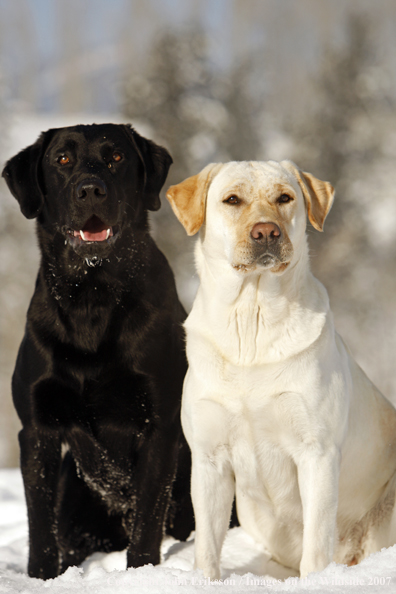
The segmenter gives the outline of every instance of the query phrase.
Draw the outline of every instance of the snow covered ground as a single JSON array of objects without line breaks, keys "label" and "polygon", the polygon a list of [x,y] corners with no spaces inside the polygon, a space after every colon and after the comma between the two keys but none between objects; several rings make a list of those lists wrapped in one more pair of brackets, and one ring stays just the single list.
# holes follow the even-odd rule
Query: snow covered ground
[{"label": "snow covered ground", "polygon": [[370,557],[357,566],[348,568],[333,563],[324,571],[302,580],[296,577],[286,577],[283,568],[269,561],[268,557],[240,527],[230,530],[225,541],[222,558],[222,581],[210,584],[199,571],[193,571],[193,534],[188,542],[181,543],[169,537],[164,540],[162,548],[162,562],[158,567],[146,566],[141,568],[125,570],[126,558],[125,552],[109,554],[95,554],[83,563],[81,567],[69,568],[65,574],[55,579],[46,581],[29,578],[26,573],[27,556],[28,552],[26,510],[22,482],[19,470],[0,470],[0,593],[76,594],[132,594],[172,594],[190,594],[200,592],[242,593],[249,592],[306,592],[333,593],[355,592],[360,594],[375,593],[387,594],[396,592],[396,546],[382,551]]}]

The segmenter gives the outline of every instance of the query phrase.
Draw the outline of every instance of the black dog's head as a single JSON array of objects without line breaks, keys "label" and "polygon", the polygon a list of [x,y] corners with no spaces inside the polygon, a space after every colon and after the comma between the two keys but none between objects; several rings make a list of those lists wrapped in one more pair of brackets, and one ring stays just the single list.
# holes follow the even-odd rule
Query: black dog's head
[{"label": "black dog's head", "polygon": [[160,206],[159,193],[165,181],[172,159],[165,149],[142,137],[128,125],[98,124],[54,129],[44,132],[35,143],[23,150],[7,162],[2,174],[11,192],[19,202],[22,213],[28,218],[38,218],[40,225],[52,235],[60,234],[76,253],[85,259],[105,257],[121,236],[126,226],[144,224],[147,216],[147,210],[157,210]]}]

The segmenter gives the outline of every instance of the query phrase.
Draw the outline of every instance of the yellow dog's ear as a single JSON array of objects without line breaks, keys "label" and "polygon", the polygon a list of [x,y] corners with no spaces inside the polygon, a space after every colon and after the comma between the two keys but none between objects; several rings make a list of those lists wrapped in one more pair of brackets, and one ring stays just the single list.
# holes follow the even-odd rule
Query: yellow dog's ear
[{"label": "yellow dog's ear", "polygon": [[319,231],[323,231],[324,222],[332,206],[334,198],[334,187],[328,182],[319,180],[309,173],[301,171],[292,161],[282,161],[281,165],[295,175],[304,195],[309,220],[313,227]]},{"label": "yellow dog's ear", "polygon": [[222,167],[221,163],[213,163],[208,165],[198,174],[188,178],[182,182],[169,188],[166,195],[170,203],[175,214],[184,227],[188,235],[193,235],[199,230],[203,223],[205,218],[205,209],[207,193],[211,182],[217,173]]}]

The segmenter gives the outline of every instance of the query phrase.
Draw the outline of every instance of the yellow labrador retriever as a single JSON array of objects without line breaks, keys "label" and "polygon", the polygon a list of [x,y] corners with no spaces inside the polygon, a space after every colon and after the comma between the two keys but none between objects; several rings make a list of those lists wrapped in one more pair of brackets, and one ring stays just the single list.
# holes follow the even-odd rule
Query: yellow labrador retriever
[{"label": "yellow labrador retriever", "polygon": [[290,161],[211,163],[200,173],[169,189],[167,196],[177,216],[190,236],[200,230],[196,251],[196,262],[201,283],[192,310],[185,323],[189,368],[183,388],[182,425],[193,455],[192,495],[196,519],[196,566],[212,579],[220,578],[220,555],[235,494],[241,526],[270,552],[274,561],[299,571],[301,576],[324,569],[332,560],[354,565],[373,552],[396,542],[394,511],[396,479],[396,411],[364,374],[335,330],[326,290],[310,272],[306,233],[306,214],[314,227],[320,231],[333,202],[333,186],[301,171]]}]

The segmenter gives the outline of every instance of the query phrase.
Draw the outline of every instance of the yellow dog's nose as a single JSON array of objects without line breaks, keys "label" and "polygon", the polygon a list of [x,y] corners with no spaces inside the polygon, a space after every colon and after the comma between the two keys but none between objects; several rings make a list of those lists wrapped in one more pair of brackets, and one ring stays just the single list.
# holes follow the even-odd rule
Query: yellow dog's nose
[{"label": "yellow dog's nose", "polygon": [[270,222],[264,223],[260,222],[260,223],[255,224],[251,231],[251,236],[254,240],[258,242],[262,242],[269,239],[278,239],[281,235],[281,231],[279,227],[274,223]]}]

